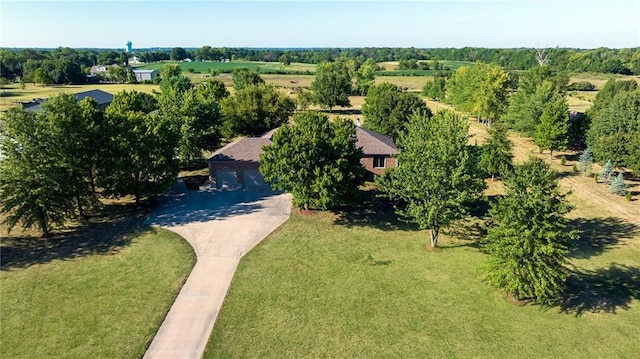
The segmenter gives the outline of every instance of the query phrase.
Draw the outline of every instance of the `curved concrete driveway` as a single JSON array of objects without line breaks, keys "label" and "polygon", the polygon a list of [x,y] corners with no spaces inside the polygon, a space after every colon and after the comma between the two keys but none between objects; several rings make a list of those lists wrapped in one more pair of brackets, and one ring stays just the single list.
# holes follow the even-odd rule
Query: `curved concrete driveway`
[{"label": "curved concrete driveway", "polygon": [[192,245],[197,257],[197,262],[143,358],[201,358],[205,347],[240,258],[264,238],[289,218],[291,211],[291,196],[287,194],[278,194],[268,190],[256,191],[186,191],[184,184],[179,183],[165,199],[163,205],[148,218],[148,224],[159,226],[178,233]]}]

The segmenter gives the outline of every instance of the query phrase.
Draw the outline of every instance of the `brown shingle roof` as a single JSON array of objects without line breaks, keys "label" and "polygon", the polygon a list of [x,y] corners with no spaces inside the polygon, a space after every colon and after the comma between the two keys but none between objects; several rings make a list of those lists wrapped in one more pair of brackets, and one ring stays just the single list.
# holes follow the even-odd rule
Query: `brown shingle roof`
[{"label": "brown shingle roof", "polygon": [[357,138],[356,147],[362,148],[365,155],[391,155],[397,153],[397,148],[393,140],[389,137],[371,130],[365,129],[361,127],[356,127],[356,134]]},{"label": "brown shingle roof", "polygon": [[269,139],[265,138],[247,137],[249,138],[242,138],[234,142],[228,144],[214,152],[208,161],[240,162],[253,162],[257,163],[259,159],[259,156],[262,152],[262,147],[273,143]]}]

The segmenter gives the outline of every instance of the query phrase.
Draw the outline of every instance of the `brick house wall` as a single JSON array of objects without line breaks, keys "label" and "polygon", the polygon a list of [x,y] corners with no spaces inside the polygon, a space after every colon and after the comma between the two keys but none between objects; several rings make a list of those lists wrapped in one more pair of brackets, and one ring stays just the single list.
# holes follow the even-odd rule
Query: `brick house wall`
[{"label": "brick house wall", "polygon": [[[385,171],[388,168],[397,166],[397,159],[393,158],[389,156],[381,156],[365,155],[361,160],[361,162],[367,171],[373,174],[378,175],[382,175]],[[384,157],[385,165],[384,167],[374,167],[374,157]]]}]

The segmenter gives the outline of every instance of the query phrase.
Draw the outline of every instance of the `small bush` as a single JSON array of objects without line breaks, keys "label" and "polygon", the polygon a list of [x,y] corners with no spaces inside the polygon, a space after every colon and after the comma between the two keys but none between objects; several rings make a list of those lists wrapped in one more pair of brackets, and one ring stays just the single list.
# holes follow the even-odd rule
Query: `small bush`
[{"label": "small bush", "polygon": [[595,91],[595,86],[591,83],[587,81],[580,81],[569,84],[567,87],[567,91]]},{"label": "small bush", "polygon": [[625,196],[629,193],[625,182],[624,181],[624,177],[622,173],[619,173],[611,182],[609,186],[609,188],[610,192],[616,194],[620,196]]},{"label": "small bush", "polygon": [[574,164],[572,168],[573,172],[578,172],[578,168],[576,164]]},{"label": "small bush", "polygon": [[563,156],[561,156],[561,164],[562,166],[566,165],[566,158],[563,154]]},{"label": "small bush", "polygon": [[628,201],[632,201],[632,196],[630,191],[627,191],[626,195],[625,196],[626,200]]}]

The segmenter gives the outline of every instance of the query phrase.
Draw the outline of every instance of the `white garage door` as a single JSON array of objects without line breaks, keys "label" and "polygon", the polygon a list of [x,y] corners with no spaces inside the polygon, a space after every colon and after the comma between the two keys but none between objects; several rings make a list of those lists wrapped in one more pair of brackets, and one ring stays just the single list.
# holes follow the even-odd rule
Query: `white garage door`
[{"label": "white garage door", "polygon": [[232,169],[216,169],[216,186],[218,189],[225,188],[236,188],[238,184],[237,181],[237,172]]},{"label": "white garage door", "polygon": [[244,175],[243,181],[244,183],[244,187],[249,188],[268,188],[268,184],[264,180],[262,175],[258,169],[246,169],[242,171]]}]

